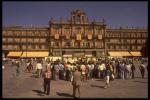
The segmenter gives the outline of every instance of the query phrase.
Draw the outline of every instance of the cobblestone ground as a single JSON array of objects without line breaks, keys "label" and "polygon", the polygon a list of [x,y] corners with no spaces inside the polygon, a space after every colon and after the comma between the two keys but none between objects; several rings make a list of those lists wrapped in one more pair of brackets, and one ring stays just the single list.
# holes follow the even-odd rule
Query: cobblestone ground
[{"label": "cobblestone ground", "polygon": [[[72,95],[72,86],[70,82],[68,81],[60,80],[56,81],[52,80],[51,83],[51,92],[50,96],[43,94],[43,79],[41,78],[35,78],[32,73],[24,73],[26,72],[22,71],[21,77],[16,77],[15,74],[15,66],[11,66],[8,63],[3,71],[3,79],[2,83],[3,93],[3,98],[74,98],[70,95]],[[116,79],[113,81],[111,81],[111,85],[109,88],[105,89],[103,88],[105,84],[104,80],[99,79],[89,80],[87,82],[83,82],[81,88],[81,98],[148,98],[148,76],[147,71],[146,69],[145,77],[146,78],[142,79],[140,74],[138,68],[136,68],[136,72],[135,74],[136,78],[134,79],[130,79],[126,80]],[[22,67],[22,70],[25,70],[25,67]]]}]

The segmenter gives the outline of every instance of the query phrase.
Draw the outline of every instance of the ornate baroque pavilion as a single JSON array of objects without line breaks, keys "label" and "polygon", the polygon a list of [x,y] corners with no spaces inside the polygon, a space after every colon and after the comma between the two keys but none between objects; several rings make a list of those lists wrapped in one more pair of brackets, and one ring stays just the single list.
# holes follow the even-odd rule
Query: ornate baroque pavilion
[{"label": "ornate baroque pavilion", "polygon": [[71,12],[70,20],[65,21],[64,19],[56,20],[55,21],[52,17],[49,22],[49,27],[3,27],[2,36],[2,40],[3,46],[2,44],[3,53],[9,57],[44,57],[48,56],[61,57],[92,57],[113,56],[140,56],[140,51],[142,47],[142,46],[146,41],[148,37],[148,33],[147,29],[143,29],[135,28],[137,29],[129,28],[125,28],[113,29],[109,29],[106,27],[106,23],[104,21],[100,22],[95,21],[97,20],[89,21],[88,19],[85,12],[84,12],[80,10],[75,10]]}]

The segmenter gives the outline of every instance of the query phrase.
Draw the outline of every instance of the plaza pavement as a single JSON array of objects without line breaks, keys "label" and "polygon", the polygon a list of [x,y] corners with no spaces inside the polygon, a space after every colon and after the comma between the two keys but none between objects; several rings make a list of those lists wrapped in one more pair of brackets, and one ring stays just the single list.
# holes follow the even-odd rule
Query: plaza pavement
[{"label": "plaza pavement", "polygon": [[[54,81],[53,79],[51,82],[51,92],[49,96],[43,94],[43,78],[35,78],[32,73],[26,73],[23,71],[22,72],[21,77],[16,77],[15,75],[15,71],[16,67],[15,66],[11,66],[8,63],[2,73],[2,97],[5,98],[73,98],[72,95],[72,87],[71,82],[62,80]],[[111,81],[111,85],[109,88],[105,89],[103,88],[105,84],[105,81],[101,79],[96,79],[86,81],[88,82],[83,82],[81,86],[81,98],[148,98],[148,74],[146,69],[145,78],[143,79],[142,80],[141,75],[137,66],[136,67],[135,79],[130,79],[126,80],[116,79],[113,81]],[[22,67],[22,71],[23,70],[25,70],[25,67]]]}]

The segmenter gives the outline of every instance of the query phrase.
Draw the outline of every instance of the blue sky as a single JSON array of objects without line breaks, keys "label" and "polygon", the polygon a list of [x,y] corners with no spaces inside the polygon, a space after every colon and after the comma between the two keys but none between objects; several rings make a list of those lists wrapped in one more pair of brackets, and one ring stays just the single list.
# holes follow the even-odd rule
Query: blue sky
[{"label": "blue sky", "polygon": [[103,17],[106,21],[107,27],[117,28],[120,27],[147,27],[148,25],[148,2],[144,1],[137,1],[132,2],[128,1],[120,2],[115,1],[113,2],[109,1],[105,2],[97,2],[99,1],[91,2],[83,2],[79,1],[71,2],[63,1],[65,2],[47,2],[49,1],[40,2],[26,1],[16,2],[4,1],[2,7],[2,18],[3,26],[30,26],[31,24],[34,26],[48,26],[48,22],[50,18],[51,17],[52,17],[57,20],[61,19],[59,18],[61,17],[65,19],[65,20],[70,18],[70,12],[75,9],[78,9],[83,10],[86,12],[88,19],[92,21],[94,18],[98,21],[102,21]]}]

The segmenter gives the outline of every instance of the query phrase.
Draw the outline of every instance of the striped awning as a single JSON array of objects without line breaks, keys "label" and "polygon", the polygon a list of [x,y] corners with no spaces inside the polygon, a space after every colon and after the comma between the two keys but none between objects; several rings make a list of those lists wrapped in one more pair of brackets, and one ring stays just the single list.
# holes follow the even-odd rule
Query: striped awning
[{"label": "striped awning", "polygon": [[129,56],[133,56],[127,51],[111,51],[113,52],[108,52],[110,56],[114,57],[118,57]]},{"label": "striped awning", "polygon": [[44,57],[48,56],[49,52],[45,51],[40,51],[42,52],[23,52],[22,56],[20,57]]},{"label": "striped awning", "polygon": [[7,57],[20,57],[22,53],[22,52],[13,51],[13,52],[10,51],[7,55]]},{"label": "striped awning", "polygon": [[131,56],[143,56],[140,54],[142,53],[137,51],[136,51],[129,52],[133,55]]}]

